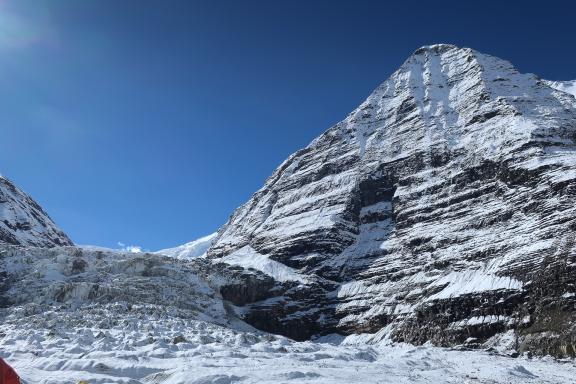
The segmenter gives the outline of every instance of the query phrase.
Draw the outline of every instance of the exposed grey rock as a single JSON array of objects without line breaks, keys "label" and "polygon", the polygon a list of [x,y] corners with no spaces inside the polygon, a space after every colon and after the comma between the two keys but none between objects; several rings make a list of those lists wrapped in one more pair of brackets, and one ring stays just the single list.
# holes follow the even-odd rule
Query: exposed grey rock
[{"label": "exposed grey rock", "polygon": [[174,337],[172,341],[173,344],[185,343],[187,342],[186,338],[182,335],[177,335],[179,336]]},{"label": "exposed grey rock", "polygon": [[420,344],[430,340],[438,345],[483,344],[511,329],[516,334],[518,350],[561,355],[576,355],[576,258],[574,237],[576,226],[576,98],[531,74],[520,74],[509,62],[471,50],[443,44],[420,48],[358,108],[303,149],[290,156],[220,230],[207,254],[210,260],[236,266],[236,283],[221,283],[221,294],[239,307],[244,320],[260,328],[302,340],[316,333],[372,333],[373,339],[386,338]]}]

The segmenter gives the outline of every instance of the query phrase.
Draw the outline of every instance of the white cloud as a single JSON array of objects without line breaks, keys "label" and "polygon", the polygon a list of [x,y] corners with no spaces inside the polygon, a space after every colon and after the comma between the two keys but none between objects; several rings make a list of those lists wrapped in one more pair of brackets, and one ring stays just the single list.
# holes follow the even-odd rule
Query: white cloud
[{"label": "white cloud", "polygon": [[121,251],[133,253],[139,253],[143,252],[142,247],[135,245],[126,245],[126,244],[122,242],[119,242],[117,243],[120,248]]}]

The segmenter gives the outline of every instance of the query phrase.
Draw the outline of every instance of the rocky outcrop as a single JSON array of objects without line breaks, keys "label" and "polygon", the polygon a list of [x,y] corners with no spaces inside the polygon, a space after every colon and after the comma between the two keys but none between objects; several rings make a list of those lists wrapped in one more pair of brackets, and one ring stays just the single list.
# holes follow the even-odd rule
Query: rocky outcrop
[{"label": "rocky outcrop", "polygon": [[[353,113],[285,161],[245,205],[239,207],[219,232],[207,254],[210,261],[236,266],[236,284],[220,286],[224,297],[237,304],[237,313],[256,327],[300,339],[323,333],[369,333],[378,338],[417,343],[487,345],[511,331],[517,350],[575,356],[576,318],[575,256],[576,164],[576,97],[531,74],[520,74],[509,62],[468,49],[443,44],[420,48]],[[259,291],[245,302],[229,292]],[[261,287],[252,275],[268,276]]]},{"label": "rocky outcrop", "polygon": [[48,247],[74,245],[65,233],[61,231],[47,214],[33,199],[18,188],[10,181],[0,175],[0,243],[16,245],[40,247]]}]

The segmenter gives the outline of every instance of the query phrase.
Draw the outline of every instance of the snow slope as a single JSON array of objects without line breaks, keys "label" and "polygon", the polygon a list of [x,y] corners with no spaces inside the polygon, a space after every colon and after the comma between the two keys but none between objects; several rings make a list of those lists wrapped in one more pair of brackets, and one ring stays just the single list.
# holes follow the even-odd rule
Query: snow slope
[{"label": "snow slope", "polygon": [[576,80],[568,81],[550,81],[546,80],[545,82],[551,87],[558,90],[574,95],[576,98]]},{"label": "snow slope", "polygon": [[246,246],[219,260],[227,264],[241,267],[247,269],[253,269],[261,272],[281,282],[293,281],[303,283],[309,282],[304,275],[300,274],[291,268],[279,262],[273,260],[263,255],[259,254],[249,246]]},{"label": "snow slope", "polygon": [[212,244],[217,234],[214,233],[177,247],[160,250],[154,253],[163,255],[180,259],[192,258],[199,257],[204,257],[208,249]]}]

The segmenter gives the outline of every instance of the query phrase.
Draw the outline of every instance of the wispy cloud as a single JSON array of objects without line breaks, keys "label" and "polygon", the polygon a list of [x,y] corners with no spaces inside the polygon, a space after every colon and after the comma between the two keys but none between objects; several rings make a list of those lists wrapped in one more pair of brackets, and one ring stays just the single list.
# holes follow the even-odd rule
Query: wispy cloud
[{"label": "wispy cloud", "polygon": [[134,245],[126,245],[126,244],[122,242],[118,242],[117,244],[120,248],[121,251],[133,253],[139,253],[143,252],[142,248],[140,246]]}]

